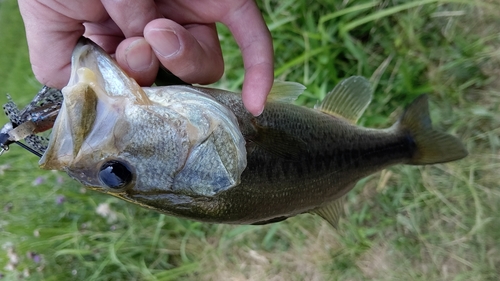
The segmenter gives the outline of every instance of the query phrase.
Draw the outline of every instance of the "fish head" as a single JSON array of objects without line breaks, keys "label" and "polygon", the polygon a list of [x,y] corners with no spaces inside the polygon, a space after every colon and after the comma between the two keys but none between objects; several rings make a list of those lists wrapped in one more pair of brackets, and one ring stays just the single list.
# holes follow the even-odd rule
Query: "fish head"
[{"label": "fish head", "polygon": [[[73,53],[71,78],[68,84],[62,91],[64,99],[53,128],[48,147],[39,163],[41,168],[63,171],[90,189],[109,194],[142,205],[158,204],[153,199],[165,194],[181,194],[210,195],[238,184],[240,176],[246,165],[245,141],[238,129],[236,117],[227,109],[208,96],[186,87],[157,87],[148,89],[142,88],[132,79],[96,44],[85,42],[79,42]],[[168,97],[171,92],[175,93],[174,98]]]},{"label": "fish head", "polygon": [[[118,67],[108,55],[95,45],[80,41],[73,52],[71,77],[67,86],[62,90],[64,99],[60,112],[54,125],[47,150],[40,161],[40,166],[45,169],[62,170],[88,187],[104,192],[146,192],[156,185],[153,181],[163,182],[165,186],[172,181],[172,173],[179,169],[187,155],[188,147],[186,143],[187,133],[181,120],[176,120],[174,114],[170,114],[149,99],[141,87]],[[161,168],[154,166],[162,161]]]}]

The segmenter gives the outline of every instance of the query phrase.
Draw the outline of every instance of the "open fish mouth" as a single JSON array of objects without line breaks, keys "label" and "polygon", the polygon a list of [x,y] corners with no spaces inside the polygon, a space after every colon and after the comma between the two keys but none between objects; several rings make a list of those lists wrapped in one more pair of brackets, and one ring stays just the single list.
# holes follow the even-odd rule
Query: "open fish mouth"
[{"label": "open fish mouth", "polygon": [[[97,147],[109,149],[114,153],[116,149],[109,146],[103,147],[89,140],[100,141],[120,136],[113,134],[116,123],[120,123],[119,119],[123,112],[123,108],[131,101],[124,96],[133,87],[140,89],[134,80],[128,79],[124,73],[115,65],[109,62],[110,58],[97,50],[97,46],[86,39],[80,39],[74,50],[72,58],[72,70],[70,79],[67,86],[62,91],[64,99],[63,105],[55,122],[47,150],[40,161],[41,168],[64,170],[76,163],[85,155],[93,152]],[[150,102],[144,92],[134,91],[135,96],[143,102]],[[128,80],[129,86],[122,83],[112,83],[118,79]]]},{"label": "open fish mouth", "polygon": [[[173,190],[172,184],[179,190],[194,193],[213,194],[239,184],[241,174],[246,166],[246,155],[245,140],[239,129],[237,120],[233,112],[218,102],[210,95],[194,87],[181,85],[164,87],[142,88],[119,67],[114,60],[98,46],[86,39],[81,39],[73,51],[71,75],[68,85],[63,90],[64,101],[54,126],[48,147],[39,164],[42,169],[62,170],[88,187],[108,193],[116,192],[116,185],[110,182],[109,177],[103,178],[103,170],[108,171],[114,167],[127,167],[132,173],[133,184],[126,185],[133,190],[137,184],[143,193],[152,192],[160,193]],[[159,177],[165,177],[166,187],[149,181]]]}]

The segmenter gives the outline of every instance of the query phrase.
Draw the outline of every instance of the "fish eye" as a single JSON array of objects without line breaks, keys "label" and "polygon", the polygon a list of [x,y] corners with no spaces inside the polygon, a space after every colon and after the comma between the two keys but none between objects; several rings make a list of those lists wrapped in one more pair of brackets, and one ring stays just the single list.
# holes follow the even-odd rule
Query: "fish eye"
[{"label": "fish eye", "polygon": [[129,165],[123,162],[116,160],[110,160],[105,162],[101,167],[98,175],[102,183],[111,189],[118,191],[126,187],[131,183],[133,179],[133,175],[132,170]]}]

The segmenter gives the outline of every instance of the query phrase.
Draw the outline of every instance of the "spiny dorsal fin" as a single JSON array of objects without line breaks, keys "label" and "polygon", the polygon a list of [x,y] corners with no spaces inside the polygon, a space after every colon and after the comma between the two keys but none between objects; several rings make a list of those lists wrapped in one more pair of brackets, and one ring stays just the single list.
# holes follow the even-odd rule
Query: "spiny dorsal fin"
[{"label": "spiny dorsal fin", "polygon": [[330,223],[333,227],[337,228],[340,218],[344,216],[344,204],[346,200],[346,195],[343,195],[343,196],[325,206],[315,209],[311,211],[310,212],[318,215]]},{"label": "spiny dorsal fin", "polygon": [[302,94],[306,87],[300,83],[284,81],[277,81],[275,80],[269,94],[268,98],[272,100],[281,102],[290,103],[296,100],[299,95]]},{"label": "spiny dorsal fin", "polygon": [[353,123],[356,123],[363,113],[371,101],[373,91],[369,82],[366,78],[359,76],[353,76],[340,82],[332,91],[327,94],[325,98],[316,108],[328,114],[333,115],[341,116],[349,120]]}]

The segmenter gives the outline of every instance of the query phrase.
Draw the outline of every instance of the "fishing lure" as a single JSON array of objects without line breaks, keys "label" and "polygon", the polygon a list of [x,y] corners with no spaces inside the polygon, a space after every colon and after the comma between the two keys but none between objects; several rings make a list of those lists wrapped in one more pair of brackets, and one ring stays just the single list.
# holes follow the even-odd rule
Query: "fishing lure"
[{"label": "fishing lure", "polygon": [[[63,98],[62,92],[57,89],[43,86],[30,103],[24,109],[20,110],[9,95],[8,97],[9,101],[2,107],[10,122],[6,123],[0,130],[0,155],[9,150],[10,144],[15,143],[39,157],[47,150],[48,139],[37,134],[51,129],[59,112]],[[22,143],[21,140],[25,140],[26,144]]]}]

